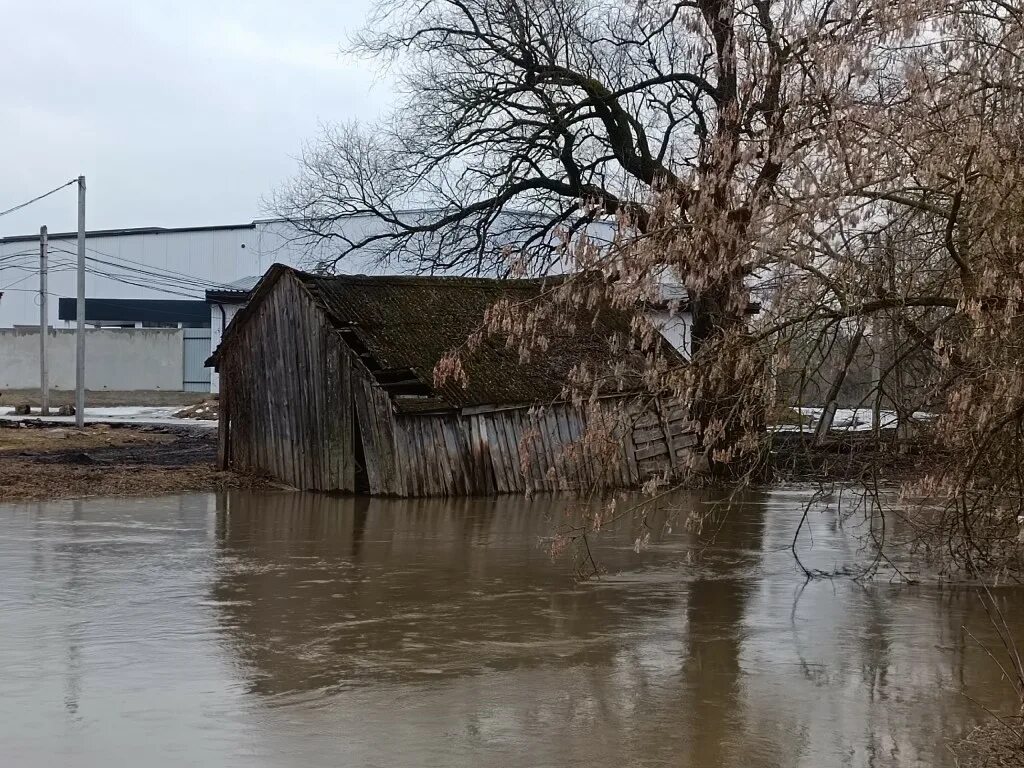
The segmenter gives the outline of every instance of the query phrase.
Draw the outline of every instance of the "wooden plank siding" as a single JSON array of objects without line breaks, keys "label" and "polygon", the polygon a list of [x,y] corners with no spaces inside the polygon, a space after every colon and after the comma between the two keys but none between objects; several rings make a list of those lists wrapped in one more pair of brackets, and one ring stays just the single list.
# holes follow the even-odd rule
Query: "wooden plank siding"
[{"label": "wooden plank siding", "polygon": [[350,357],[325,318],[296,279],[285,275],[257,307],[248,322],[238,329],[238,340],[225,350],[221,361],[222,399],[234,406],[221,411],[220,464],[244,472],[265,473],[301,489],[355,491],[351,415]]},{"label": "wooden plank siding", "polygon": [[[656,411],[631,417],[631,424],[615,424],[611,406],[591,413],[611,423],[601,455],[585,447],[588,422],[584,409],[560,403],[536,412],[525,407],[459,415],[454,413],[421,415],[399,414],[394,418],[396,475],[394,484],[381,492],[391,495],[434,496],[489,495],[512,493],[585,490],[594,487],[632,487],[653,477],[676,477],[686,466],[688,451],[697,441],[694,435],[686,431],[690,424],[678,416],[661,428],[662,419]],[[669,441],[675,443],[675,455],[669,460]]]},{"label": "wooden plank siding", "polygon": [[369,372],[351,354],[349,363],[353,384],[352,390],[365,461],[370,493],[374,495],[400,495],[401,482],[396,463],[396,447],[393,411],[390,398],[376,383]]}]

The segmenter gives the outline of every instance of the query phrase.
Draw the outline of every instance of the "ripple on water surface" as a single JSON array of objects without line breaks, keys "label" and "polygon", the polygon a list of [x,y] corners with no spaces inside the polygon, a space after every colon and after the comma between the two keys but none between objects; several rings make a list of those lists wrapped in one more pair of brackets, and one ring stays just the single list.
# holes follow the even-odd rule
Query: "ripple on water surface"
[{"label": "ripple on water surface", "polygon": [[[282,493],[242,493],[0,506],[0,737],[7,764],[20,766],[201,765],[232,766],[712,766],[953,765],[943,741],[959,736],[982,716],[962,690],[987,707],[1006,710],[1012,693],[982,649],[963,634],[962,625],[990,644],[993,631],[975,594],[967,589],[830,581],[805,583],[788,550],[809,493],[788,489],[744,494],[728,503],[682,494],[648,520],[652,545],[637,552],[635,523],[622,522],[593,541],[602,577],[582,584],[573,581],[569,562],[552,559],[542,544],[571,501],[555,499],[371,500]],[[818,568],[856,562],[866,556],[831,503],[809,514],[801,555]],[[705,539],[697,543],[681,522],[694,504],[712,515]],[[997,599],[1016,606],[1024,593],[1002,589]],[[1017,633],[1024,629],[1022,612],[1007,610]]]}]

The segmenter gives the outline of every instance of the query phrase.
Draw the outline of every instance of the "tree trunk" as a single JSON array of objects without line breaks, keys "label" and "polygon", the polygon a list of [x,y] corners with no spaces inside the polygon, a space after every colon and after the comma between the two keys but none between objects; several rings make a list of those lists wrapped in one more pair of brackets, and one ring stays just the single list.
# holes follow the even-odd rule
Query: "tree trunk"
[{"label": "tree trunk", "polygon": [[836,375],[825,398],[824,409],[816,429],[814,444],[819,447],[826,441],[831,430],[834,418],[838,405],[838,399],[850,368],[857,354],[864,335],[864,328],[860,327],[850,342],[842,366]]},{"label": "tree trunk", "polygon": [[747,347],[739,342],[744,329],[746,301],[741,309],[736,307],[736,285],[706,288],[692,303],[693,321],[691,332],[691,364],[695,369],[697,397],[690,407],[701,438],[700,446],[707,463],[707,471],[715,479],[736,479],[757,470],[761,462],[759,456],[743,448],[741,442],[753,430],[760,430],[765,422],[762,392],[753,390],[754,382],[750,379],[749,368],[739,357]]}]

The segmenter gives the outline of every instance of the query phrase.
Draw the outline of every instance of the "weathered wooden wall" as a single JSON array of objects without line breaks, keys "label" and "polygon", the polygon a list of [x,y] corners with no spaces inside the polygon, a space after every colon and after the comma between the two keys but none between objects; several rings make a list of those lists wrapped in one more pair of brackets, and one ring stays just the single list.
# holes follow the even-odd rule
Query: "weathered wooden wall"
[{"label": "weathered wooden wall", "polygon": [[253,314],[237,329],[231,344],[223,350],[220,362],[221,386],[220,465],[248,472],[263,472],[301,489],[354,491],[352,400],[352,356],[297,280],[286,274],[252,309]]},{"label": "weathered wooden wall", "polygon": [[638,477],[642,481],[661,475],[667,471],[671,475],[680,474],[688,468],[692,452],[698,441],[695,427],[689,418],[686,409],[678,403],[654,400],[644,409],[634,414],[631,420],[630,442],[634,450],[632,460],[636,461]]},{"label": "weathered wooden wall", "polygon": [[368,486],[365,490],[374,495],[408,495],[401,492],[403,485],[403,473],[397,463],[395,422],[391,397],[377,386],[368,370],[354,358],[351,362],[354,404],[359,433],[362,443]]},{"label": "weathered wooden wall", "polygon": [[595,488],[634,487],[651,478],[679,476],[686,468],[690,452],[696,441],[682,408],[661,408],[656,402],[638,412],[620,412],[613,401],[585,408],[560,403],[543,409],[514,408],[458,414],[394,415],[389,403],[381,400],[378,395],[365,394],[364,398],[376,397],[376,416],[357,405],[367,466],[371,470],[371,492],[399,496],[449,496],[568,491]]}]

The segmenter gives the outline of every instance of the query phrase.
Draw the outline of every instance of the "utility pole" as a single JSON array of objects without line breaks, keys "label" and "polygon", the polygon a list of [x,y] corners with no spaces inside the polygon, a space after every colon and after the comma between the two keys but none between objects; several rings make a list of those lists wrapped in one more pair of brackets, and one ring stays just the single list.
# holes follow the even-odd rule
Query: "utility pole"
[{"label": "utility pole", "polygon": [[48,336],[48,288],[47,284],[48,272],[48,231],[46,226],[41,226],[40,231],[40,364],[41,415],[49,415],[48,358],[47,354]]},{"label": "utility pole", "polygon": [[76,319],[77,323],[76,340],[76,382],[75,413],[76,427],[84,427],[85,395],[85,206],[86,184],[85,177],[80,175],[77,180],[78,186],[77,283]]}]

